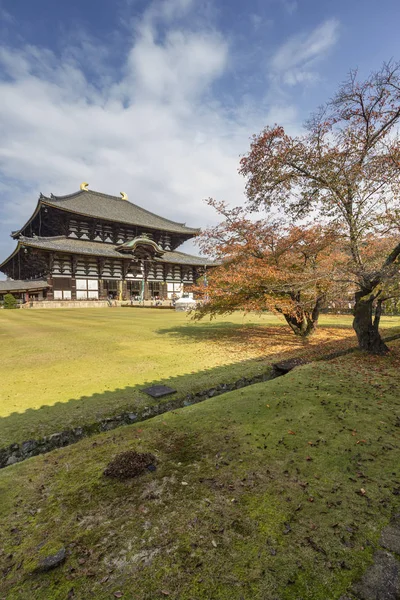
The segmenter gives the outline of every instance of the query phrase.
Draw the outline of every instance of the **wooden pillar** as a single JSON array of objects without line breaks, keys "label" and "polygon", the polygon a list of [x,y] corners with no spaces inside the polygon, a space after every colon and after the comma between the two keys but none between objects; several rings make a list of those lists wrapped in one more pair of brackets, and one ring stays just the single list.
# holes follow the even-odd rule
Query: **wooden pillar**
[{"label": "wooden pillar", "polygon": [[128,298],[127,289],[127,284],[126,280],[122,280],[120,283],[120,287],[122,298],[120,299],[125,300]]},{"label": "wooden pillar", "polygon": [[144,300],[149,300],[150,298],[150,292],[149,285],[147,281],[145,281],[144,288]]},{"label": "wooden pillar", "polygon": [[105,289],[104,282],[102,279],[99,279],[99,299],[102,300],[106,300],[107,298],[107,290]]},{"label": "wooden pillar", "polygon": [[162,282],[160,287],[161,293],[161,294],[162,299],[167,299],[168,297],[168,289],[167,284],[166,282]]},{"label": "wooden pillar", "polygon": [[76,300],[76,279],[75,277],[71,277],[71,298],[72,300]]},{"label": "wooden pillar", "polygon": [[47,282],[49,286],[47,293],[47,300],[52,300],[54,299],[53,284],[53,279],[52,277],[48,277],[47,280]]}]

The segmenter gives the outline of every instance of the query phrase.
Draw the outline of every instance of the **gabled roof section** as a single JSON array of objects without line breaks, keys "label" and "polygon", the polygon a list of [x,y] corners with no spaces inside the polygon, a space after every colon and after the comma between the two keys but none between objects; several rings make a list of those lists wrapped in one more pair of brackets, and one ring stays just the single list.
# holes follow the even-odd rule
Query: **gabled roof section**
[{"label": "gabled roof section", "polygon": [[[0,268],[8,262],[23,247],[27,246],[53,252],[80,254],[110,258],[130,258],[134,259],[134,253],[124,255],[117,251],[117,246],[100,242],[95,242],[68,238],[64,236],[44,237],[37,237],[31,238],[20,236],[17,247],[14,251],[0,266]],[[182,264],[194,266],[214,266],[218,264],[204,257],[190,255],[182,252],[172,251],[164,251],[162,257],[155,257],[155,262],[161,262],[177,264]]]},{"label": "gabled roof section", "polygon": [[50,287],[46,280],[4,280],[0,282],[0,293],[9,292],[17,292],[33,290],[37,290],[44,289]]},{"label": "gabled roof section", "polygon": [[155,214],[139,206],[119,197],[101,193],[91,190],[81,190],[72,194],[64,196],[59,196],[41,197],[41,202],[46,205],[57,207],[57,208],[81,215],[108,220],[129,225],[136,225],[175,233],[195,235],[199,232],[199,229],[187,227],[184,223],[178,223]]},{"label": "gabled roof section", "polygon": [[144,236],[137,237],[116,247],[117,252],[129,252],[134,254],[137,247],[147,247],[151,248],[154,255],[160,257],[164,254],[164,250],[154,241]]}]

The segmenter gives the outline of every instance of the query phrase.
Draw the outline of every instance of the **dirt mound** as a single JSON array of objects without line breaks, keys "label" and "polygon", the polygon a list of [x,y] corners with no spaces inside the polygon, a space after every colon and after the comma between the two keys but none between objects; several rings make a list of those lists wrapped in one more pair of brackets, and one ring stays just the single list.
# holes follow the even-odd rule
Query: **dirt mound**
[{"label": "dirt mound", "polygon": [[139,453],[135,451],[127,451],[117,455],[110,463],[109,463],[104,471],[104,476],[113,477],[119,479],[124,479],[138,476],[146,470],[153,471],[155,470],[156,457],[150,453]]}]

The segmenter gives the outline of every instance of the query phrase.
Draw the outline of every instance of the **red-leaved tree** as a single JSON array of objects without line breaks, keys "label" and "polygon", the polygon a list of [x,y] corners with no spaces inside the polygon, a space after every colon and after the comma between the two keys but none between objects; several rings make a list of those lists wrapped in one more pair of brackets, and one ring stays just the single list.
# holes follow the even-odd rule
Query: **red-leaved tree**
[{"label": "red-leaved tree", "polygon": [[305,227],[284,225],[280,223],[249,219],[242,207],[230,209],[223,203],[210,199],[206,202],[216,209],[222,219],[219,224],[204,231],[198,241],[203,252],[221,263],[208,272],[207,286],[200,284],[194,290],[202,300],[194,315],[198,320],[206,315],[226,314],[239,309],[247,311],[270,311],[282,315],[295,334],[305,338],[313,333],[317,324],[321,308],[329,297],[339,293],[343,263],[347,260],[340,251],[340,238],[336,232],[320,226]]},{"label": "red-leaved tree", "polygon": [[[242,158],[240,172],[245,176],[248,205],[251,210],[274,209],[285,213],[294,223],[306,217],[336,227],[343,233],[343,250],[349,256],[348,279],[354,291],[354,326],[361,349],[378,355],[389,351],[379,332],[380,317],[385,300],[398,292],[400,244],[399,228],[400,158],[400,142],[397,130],[400,120],[400,63],[388,63],[364,81],[359,81],[357,72],[353,71],[334,97],[307,122],[305,135],[291,136],[280,126],[267,127],[258,135],[253,137],[249,153]],[[374,261],[367,260],[365,251],[369,239],[388,239],[386,234],[392,234],[390,246]]]}]

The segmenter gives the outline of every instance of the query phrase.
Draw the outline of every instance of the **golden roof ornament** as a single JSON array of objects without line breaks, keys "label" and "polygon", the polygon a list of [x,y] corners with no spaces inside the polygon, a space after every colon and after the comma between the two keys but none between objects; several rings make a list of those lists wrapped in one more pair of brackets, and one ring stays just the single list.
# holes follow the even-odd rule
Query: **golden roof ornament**
[{"label": "golden roof ornament", "polygon": [[82,182],[80,186],[80,190],[84,191],[88,191],[88,187],[89,183],[85,182]]},{"label": "golden roof ornament", "polygon": [[128,195],[124,192],[120,192],[120,194],[123,200],[128,200]]}]

